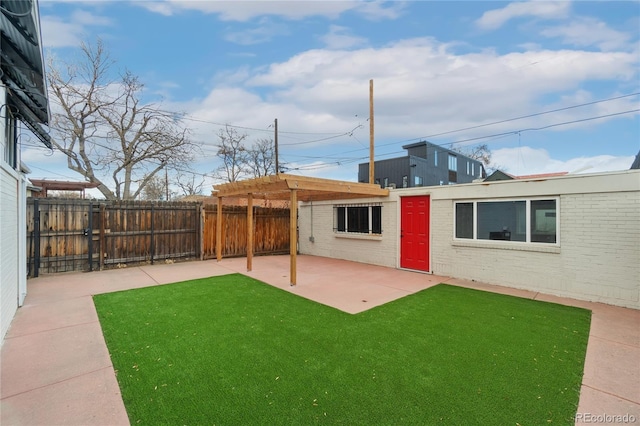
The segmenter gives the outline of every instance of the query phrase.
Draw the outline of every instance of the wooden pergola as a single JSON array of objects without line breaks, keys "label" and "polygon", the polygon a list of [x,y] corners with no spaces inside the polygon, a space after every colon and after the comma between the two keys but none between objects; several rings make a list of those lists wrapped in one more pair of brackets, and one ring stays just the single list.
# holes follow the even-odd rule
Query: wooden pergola
[{"label": "wooden pergola", "polygon": [[97,188],[99,185],[98,183],[71,181],[64,181],[40,179],[29,179],[34,186],[40,188],[41,192],[34,197],[48,197],[48,191],[58,190],[61,191],[79,191],[81,199],[85,198],[85,189]]},{"label": "wooden pergola", "polygon": [[216,256],[219,262],[222,258],[222,203],[222,197],[247,197],[247,270],[252,271],[253,245],[253,198],[259,198],[274,200],[290,200],[290,274],[291,286],[296,285],[297,229],[297,207],[298,201],[314,201],[388,196],[390,190],[382,188],[378,185],[299,176],[286,174],[276,174],[271,176],[217,185],[215,187],[217,197]]}]

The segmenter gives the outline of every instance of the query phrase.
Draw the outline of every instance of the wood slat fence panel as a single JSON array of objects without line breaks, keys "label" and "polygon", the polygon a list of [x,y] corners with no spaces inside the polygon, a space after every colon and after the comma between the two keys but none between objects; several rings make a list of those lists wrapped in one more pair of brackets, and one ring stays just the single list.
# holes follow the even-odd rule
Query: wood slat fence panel
[{"label": "wood slat fence panel", "polygon": [[[93,205],[90,201],[80,200],[61,200],[39,199],[35,202],[38,207],[39,215],[34,216],[34,200],[29,198],[27,209],[27,230],[28,270],[29,276],[33,276],[33,271],[39,268],[44,271],[53,273],[80,270],[88,270],[92,264],[88,261],[95,256],[93,242],[88,233],[92,216]],[[40,262],[36,265],[35,259],[46,259],[44,263]]]},{"label": "wood slat fence panel", "polygon": [[[279,208],[268,208],[254,207],[254,255],[281,254],[289,252],[289,209]],[[247,206],[222,206],[223,215],[222,252],[223,257],[245,256],[247,252]],[[204,210],[203,241],[203,259],[216,258],[216,247],[217,205],[205,205]]]},{"label": "wood slat fence panel", "polygon": [[[97,201],[70,199],[29,198],[27,204],[28,272],[30,277],[36,277],[40,273],[51,273],[71,271],[90,271],[129,263],[152,262],[168,259],[203,259],[216,258],[216,206],[181,202]],[[282,209],[254,207],[254,255],[287,253],[289,249],[289,209]],[[223,206],[224,229],[222,235],[223,257],[246,256],[247,206]]]},{"label": "wood slat fence panel", "polygon": [[104,251],[101,258],[103,265],[116,264],[131,262],[150,261],[178,258],[200,258],[201,208],[201,203],[159,202],[129,202],[117,201],[105,204],[100,231],[104,245]]}]

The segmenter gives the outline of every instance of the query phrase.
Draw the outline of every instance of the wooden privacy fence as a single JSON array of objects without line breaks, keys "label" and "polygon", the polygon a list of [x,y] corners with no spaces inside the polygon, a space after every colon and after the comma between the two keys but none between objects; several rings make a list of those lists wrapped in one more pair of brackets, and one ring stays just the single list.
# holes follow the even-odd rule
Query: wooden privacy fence
[{"label": "wooden privacy fence", "polygon": [[99,229],[101,267],[105,264],[121,264],[129,262],[139,262],[161,260],[176,258],[200,258],[201,205],[197,203],[167,202],[127,202],[117,201],[100,205],[100,225]]},{"label": "wooden privacy fence", "polygon": [[[289,224],[290,220],[289,209],[281,208],[268,208],[254,207],[254,255],[275,254],[289,253]],[[222,257],[243,256],[247,254],[247,206],[223,206]],[[216,247],[217,205],[204,205],[203,245],[203,259],[216,258]]]},{"label": "wooden privacy fence", "polygon": [[[135,262],[153,262],[158,260],[195,258],[204,259],[215,257],[216,245],[216,207],[199,203],[171,202],[95,201],[72,199],[29,198],[27,204],[28,272],[30,277],[36,277],[41,273],[50,273],[72,271],[88,271]],[[274,254],[287,252],[289,245],[289,209],[254,208],[254,254]],[[223,206],[222,252],[225,257],[246,255],[247,207]]]}]

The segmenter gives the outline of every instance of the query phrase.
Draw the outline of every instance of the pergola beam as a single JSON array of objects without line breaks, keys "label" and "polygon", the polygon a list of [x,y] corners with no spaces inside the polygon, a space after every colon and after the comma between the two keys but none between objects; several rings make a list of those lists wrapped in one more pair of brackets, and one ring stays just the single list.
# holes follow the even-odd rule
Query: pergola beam
[{"label": "pergola beam", "polygon": [[244,196],[252,192],[255,198],[288,199],[290,189],[298,190],[298,200],[305,201],[324,199],[328,200],[333,199],[368,197],[379,196],[388,196],[389,191],[374,184],[340,181],[283,174],[242,181],[216,185],[217,194],[219,197]]}]

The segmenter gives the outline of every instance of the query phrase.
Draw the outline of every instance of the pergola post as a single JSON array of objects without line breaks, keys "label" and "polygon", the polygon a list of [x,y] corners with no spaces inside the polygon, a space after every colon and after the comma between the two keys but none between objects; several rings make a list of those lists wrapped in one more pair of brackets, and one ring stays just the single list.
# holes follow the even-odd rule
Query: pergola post
[{"label": "pergola post", "polygon": [[252,271],[252,263],[254,243],[253,213],[253,194],[249,192],[247,200],[247,271]]},{"label": "pergola post", "polygon": [[[219,197],[247,197],[249,206],[253,206],[253,197],[264,198],[268,200],[290,200],[290,283],[292,287],[297,284],[298,214],[298,200],[305,202],[320,200],[331,200],[378,197],[389,197],[389,189],[383,188],[379,185],[315,178],[277,173],[277,174],[248,180],[231,182],[215,186],[219,198],[218,203],[218,210],[222,212],[222,202]],[[255,227],[250,219],[249,232],[247,239],[250,246],[247,255],[247,269],[251,271],[255,234]],[[220,261],[222,257],[222,222],[221,214],[218,218],[217,237],[219,242],[217,256]],[[254,210],[250,209],[252,216]]]},{"label": "pergola post", "polygon": [[222,259],[222,201],[222,197],[218,196],[217,200],[216,229],[216,258],[219,263]]},{"label": "pergola post", "polygon": [[291,286],[295,286],[297,282],[296,270],[297,254],[297,189],[291,189],[290,200],[290,270],[290,280]]}]

